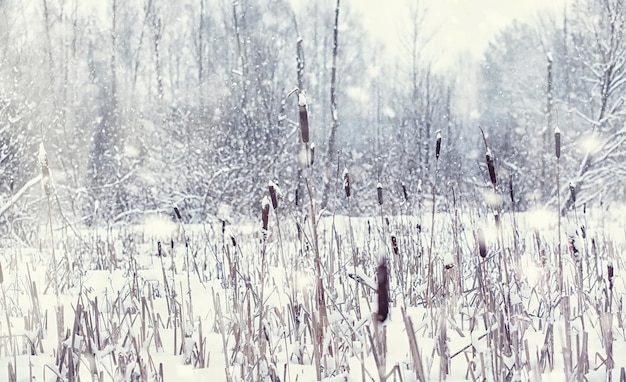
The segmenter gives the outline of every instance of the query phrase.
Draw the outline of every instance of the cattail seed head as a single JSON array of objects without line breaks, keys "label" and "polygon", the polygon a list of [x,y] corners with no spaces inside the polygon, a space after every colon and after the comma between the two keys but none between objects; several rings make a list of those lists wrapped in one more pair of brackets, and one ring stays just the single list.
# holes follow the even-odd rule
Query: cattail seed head
[{"label": "cattail seed head", "polygon": [[303,92],[298,92],[298,98],[299,116],[300,122],[301,138],[303,143],[309,143],[309,127],[308,118],[307,101],[305,96]]},{"label": "cattail seed head", "polygon": [[349,174],[346,168],[343,172],[344,188],[345,194],[348,199],[351,195],[351,187],[349,175]]},{"label": "cattail seed head", "polygon": [[159,257],[163,257],[162,246],[161,241],[158,241],[157,244],[157,253]]},{"label": "cattail seed head", "polygon": [[409,201],[408,192],[405,184],[404,181],[401,185],[403,193],[405,203],[408,203]]},{"label": "cattail seed head", "polygon": [[295,190],[295,205],[296,207],[299,206],[299,188],[298,186]]},{"label": "cattail seed head", "polygon": [[282,192],[278,185],[273,181],[269,181],[268,186],[268,190],[271,200],[272,206],[274,210],[277,209],[278,205],[278,198],[282,196]]},{"label": "cattail seed head", "polygon": [[262,227],[265,235],[268,229],[269,217],[269,213],[270,201],[268,197],[266,196],[265,195],[262,201]]},{"label": "cattail seed head", "polygon": [[398,256],[399,254],[399,250],[396,236],[391,235],[392,248],[394,255]]},{"label": "cattail seed head", "polygon": [[561,135],[559,127],[557,126],[555,129],[555,155],[557,159],[560,158],[561,146]]},{"label": "cattail seed head", "polygon": [[381,207],[383,204],[383,191],[382,184],[379,182],[377,185],[377,193],[378,203]]},{"label": "cattail seed head", "polygon": [[489,148],[487,148],[486,155],[486,160],[489,174],[491,182],[494,187],[496,187],[497,181],[495,169],[495,165],[494,161],[493,156]]},{"label": "cattail seed head", "polygon": [[235,246],[236,248],[237,244],[236,240],[234,236],[229,237],[231,238],[231,243],[234,248]]},{"label": "cattail seed head", "polygon": [[311,166],[314,164],[315,156],[315,144],[313,143],[311,143],[310,148],[310,161],[309,165]]},{"label": "cattail seed head", "polygon": [[576,203],[576,190],[574,184],[571,182],[569,183],[570,197],[573,203]]},{"label": "cattail seed head", "polygon": [[484,231],[480,228],[478,228],[477,231],[477,238],[479,250],[480,257],[485,258],[487,253],[486,242]]},{"label": "cattail seed head", "polygon": [[379,322],[384,322],[388,318],[389,312],[389,284],[388,271],[386,262],[383,258],[377,268],[377,293],[378,311],[376,317]]},{"label": "cattail seed head", "polygon": [[225,234],[226,226],[226,221],[222,219],[221,222],[221,230],[223,236]]},{"label": "cattail seed head", "polygon": [[440,156],[441,146],[441,142],[442,138],[440,130],[438,130],[436,136],[436,160],[438,160]]},{"label": "cattail seed head", "polygon": [[613,288],[614,274],[614,268],[612,262],[610,262],[607,266],[607,274],[609,282],[609,288],[611,289]]},{"label": "cattail seed head", "polygon": [[176,216],[179,221],[182,220],[182,217],[180,212],[178,208],[179,207],[174,206],[174,211]]},{"label": "cattail seed head", "polygon": [[513,177],[514,176],[510,175],[509,180],[509,194],[511,202],[513,205],[515,204],[514,197],[513,181]]}]

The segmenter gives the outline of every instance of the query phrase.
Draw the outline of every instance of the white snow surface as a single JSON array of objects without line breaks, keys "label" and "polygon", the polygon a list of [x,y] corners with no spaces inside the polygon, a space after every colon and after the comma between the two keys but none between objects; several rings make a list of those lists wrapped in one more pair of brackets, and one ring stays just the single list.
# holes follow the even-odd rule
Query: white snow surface
[{"label": "white snow surface", "polygon": [[[5,346],[0,353],[0,369],[5,377],[9,364],[17,363],[17,381],[55,381],[58,368],[55,357],[60,342],[67,350],[74,344],[74,357],[81,380],[91,380],[90,371],[102,372],[105,381],[129,381],[142,375],[153,381],[162,366],[164,380],[211,381],[246,381],[245,365],[260,357],[248,380],[269,380],[271,372],[288,381],[317,381],[310,329],[320,313],[311,309],[317,288],[309,224],[303,225],[307,239],[300,240],[286,226],[295,226],[287,215],[280,229],[271,226],[265,247],[259,243],[260,231],[234,225],[229,231],[238,241],[237,247],[221,239],[221,229],[188,224],[183,231],[169,219],[155,216],[139,227],[80,230],[81,240],[67,236],[55,238],[55,256],[60,265],[65,257],[73,267],[69,275],[57,274],[62,291],[56,297],[52,284],[50,238],[42,237],[41,248],[5,247],[0,255],[3,274],[3,309],[7,314],[17,354]],[[387,374],[395,367],[403,381],[418,381],[402,310],[412,322],[426,380],[470,380],[468,365],[476,365],[471,372],[480,380],[484,369],[487,381],[505,364],[520,381],[564,381],[565,323],[559,304],[549,316],[543,304],[559,295],[555,288],[545,289],[546,277],[557,269],[541,265],[536,242],[538,236],[550,259],[560,235],[563,247],[565,284],[575,286],[577,266],[567,254],[567,237],[573,235],[592,272],[602,284],[610,261],[615,267],[612,308],[602,313],[587,304],[583,324],[578,313],[578,290],[568,289],[573,352],[580,346],[584,332],[588,337],[589,381],[606,381],[608,372],[602,360],[608,354],[601,328],[611,324],[614,380],[619,380],[620,369],[626,367],[626,331],[621,324],[625,315],[619,302],[626,291],[624,257],[626,249],[626,229],[619,223],[621,208],[613,212],[588,210],[586,215],[564,217],[559,233],[556,213],[544,210],[502,215],[502,230],[495,226],[489,213],[485,218],[461,213],[459,239],[463,263],[448,270],[442,266],[455,262],[449,213],[436,213],[434,230],[429,215],[390,215],[390,228],[379,217],[323,217],[317,227],[324,270],[323,277],[328,313],[324,347],[333,351],[322,356],[322,381],[379,380],[367,328],[376,337],[372,314],[376,312],[375,271],[380,254],[390,256],[390,240],[381,240],[391,230],[398,239],[401,259],[390,259],[392,298],[390,320],[384,324],[387,348],[384,370]],[[508,323],[513,335],[520,332],[531,359],[522,351],[523,366],[515,370],[515,356],[504,356],[497,361],[490,337],[506,323],[495,320],[500,309],[483,309],[469,300],[477,297],[474,277],[478,261],[472,232],[477,225],[484,227],[490,256],[500,256],[499,240],[510,244],[517,237],[519,288],[510,288],[510,305],[516,307]],[[453,282],[454,272],[463,271],[465,290],[462,294],[450,294],[439,304],[427,307],[428,279],[399,269],[423,266],[431,250],[434,269]],[[553,325],[554,341],[553,367],[536,374],[548,324]],[[588,304],[607,298],[588,278],[582,285]],[[92,328],[74,333],[74,319],[79,302],[92,327],[80,320],[81,328]],[[443,376],[438,336],[444,334],[449,375]],[[258,300],[262,294],[264,353],[260,349]],[[483,262],[483,271],[497,291],[498,273]],[[434,233],[434,246],[423,245],[424,253],[412,253],[418,242],[428,243]],[[9,336],[6,316],[0,317],[0,336]],[[174,296],[180,316],[171,315],[168,296]],[[234,289],[230,264],[237,264],[238,288]],[[62,313],[63,338],[57,335],[57,310]],[[359,254],[355,265],[349,237],[350,231]],[[586,240],[575,234],[580,225],[586,225]],[[156,241],[162,241],[164,257],[156,256]],[[596,241],[597,258],[592,258],[591,237]],[[58,373],[67,381],[67,362]],[[119,375],[120,358],[126,362],[125,372]],[[300,305],[297,328],[293,306]],[[204,366],[197,365],[199,353],[204,354]],[[355,271],[360,283],[346,276]],[[361,312],[356,313],[355,287]],[[422,233],[415,232],[415,222],[421,223]],[[28,285],[36,285],[35,299]],[[48,318],[37,322],[37,313]],[[94,334],[97,320],[100,335]],[[38,345],[31,353],[30,342]],[[368,233],[368,221],[374,228]]]}]

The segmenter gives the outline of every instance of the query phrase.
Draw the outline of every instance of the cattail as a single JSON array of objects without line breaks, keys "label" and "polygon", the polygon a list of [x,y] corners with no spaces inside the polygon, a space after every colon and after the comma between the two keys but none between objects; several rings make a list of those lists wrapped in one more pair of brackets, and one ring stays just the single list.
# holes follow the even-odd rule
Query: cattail
[{"label": "cattail", "polygon": [[226,221],[222,219],[221,222],[221,227],[222,235],[226,234],[225,233],[226,227]]},{"label": "cattail", "polygon": [[513,177],[514,176],[510,175],[509,180],[509,194],[511,202],[514,206],[515,203],[514,198],[513,181]]},{"label": "cattail", "polygon": [[232,246],[235,247],[237,246],[237,244],[236,240],[234,236],[230,236]]},{"label": "cattail", "polygon": [[397,237],[392,235],[391,238],[392,244],[392,248],[394,255],[398,256],[399,254],[399,250],[397,242]]},{"label": "cattail", "polygon": [[404,181],[401,185],[405,202],[406,203],[410,202],[409,201],[409,199],[407,189],[405,184]]},{"label": "cattail", "polygon": [[311,167],[314,163],[315,155],[315,145],[313,142],[310,146],[310,160],[309,164]]},{"label": "cattail", "polygon": [[569,183],[570,197],[573,203],[576,203],[576,192],[574,184],[571,182]]},{"label": "cattail", "polygon": [[560,158],[561,144],[561,135],[559,127],[557,126],[555,129],[555,134],[554,132],[555,138],[555,155],[558,160]]},{"label": "cattail", "polygon": [[268,229],[269,215],[270,199],[266,196],[265,195],[262,201],[262,225],[264,233],[265,234]]},{"label": "cattail", "polygon": [[299,206],[299,188],[298,186],[295,190],[295,205],[296,207]]},{"label": "cattail", "polygon": [[344,187],[345,194],[348,199],[351,195],[351,188],[349,175],[347,169],[344,169],[343,173]]},{"label": "cattail", "polygon": [[609,288],[612,289],[613,287],[614,269],[612,262],[609,262],[607,266],[607,272],[609,283]]},{"label": "cattail", "polygon": [[417,233],[420,234],[422,230],[421,224],[418,223],[416,226]]},{"label": "cattail", "polygon": [[568,229],[568,234],[567,232],[568,240],[568,245],[570,253],[573,259],[578,263],[581,259],[581,255],[578,247],[577,238],[578,234],[575,226],[570,226]]},{"label": "cattail", "polygon": [[438,130],[436,134],[436,160],[438,160],[440,156],[441,146],[441,142],[442,138],[440,130]]},{"label": "cattail", "polygon": [[274,182],[273,181],[269,181],[268,186],[268,190],[271,200],[272,206],[274,210],[277,209],[278,205],[278,199],[281,195],[282,197],[282,192],[278,185]]},{"label": "cattail", "polygon": [[485,258],[487,253],[485,235],[482,229],[478,227],[477,232],[477,237],[480,257]]},{"label": "cattail", "polygon": [[181,213],[180,212],[178,208],[179,207],[174,206],[174,210],[175,214],[179,221],[182,221]]},{"label": "cattail", "polygon": [[388,270],[386,264],[386,262],[383,258],[377,268],[377,295],[378,307],[377,318],[379,322],[384,322],[387,318],[389,314],[389,287]]},{"label": "cattail", "polygon": [[378,203],[381,207],[383,204],[383,191],[382,184],[379,182],[377,185],[377,193]]},{"label": "cattail", "polygon": [[491,182],[494,187],[496,187],[497,182],[495,168],[494,160],[491,152],[489,148],[487,148],[486,155],[486,160],[489,174]]},{"label": "cattail", "polygon": [[305,96],[303,92],[298,92],[298,101],[300,122],[301,138],[303,143],[309,143],[309,127],[308,120],[307,101]]},{"label": "cattail", "polygon": [[161,241],[158,241],[157,244],[157,252],[159,257],[163,257],[162,246]]},{"label": "cattail", "polygon": [[581,236],[583,240],[586,239],[586,228],[584,225],[580,227],[581,231]]}]

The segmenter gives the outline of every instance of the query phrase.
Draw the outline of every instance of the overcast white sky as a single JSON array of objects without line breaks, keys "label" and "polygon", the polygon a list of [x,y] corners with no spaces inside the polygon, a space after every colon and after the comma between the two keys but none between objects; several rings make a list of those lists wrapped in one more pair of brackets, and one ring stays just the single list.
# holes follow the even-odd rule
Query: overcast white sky
[{"label": "overcast white sky", "polygon": [[408,4],[420,3],[427,11],[426,21],[428,30],[436,32],[430,44],[428,52],[437,57],[437,64],[447,66],[453,63],[461,52],[466,51],[470,52],[473,57],[479,58],[495,34],[515,19],[524,20],[530,20],[536,17],[538,12],[563,11],[563,0],[345,0],[350,2],[351,7],[362,12],[366,26],[376,35],[380,37],[387,45],[399,44],[397,36],[401,28],[406,25]]}]

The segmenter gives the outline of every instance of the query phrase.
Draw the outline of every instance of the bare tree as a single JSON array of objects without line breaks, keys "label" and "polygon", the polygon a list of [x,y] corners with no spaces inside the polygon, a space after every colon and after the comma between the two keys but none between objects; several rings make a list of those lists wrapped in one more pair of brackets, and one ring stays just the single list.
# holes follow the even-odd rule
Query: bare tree
[{"label": "bare tree", "polygon": [[[588,193],[583,199],[589,200],[616,187],[623,189],[622,177],[616,175],[626,173],[623,160],[626,156],[626,129],[623,124],[626,119],[625,95],[626,91],[626,9],[626,4],[621,0],[579,0],[575,6],[573,39],[577,64],[581,66],[587,98],[575,106],[575,111],[581,121],[588,126],[586,134],[598,143],[588,147],[573,177],[576,192],[585,189]],[[562,209],[566,209],[574,203],[571,197],[562,204]],[[597,17],[589,17],[590,13]]]}]

